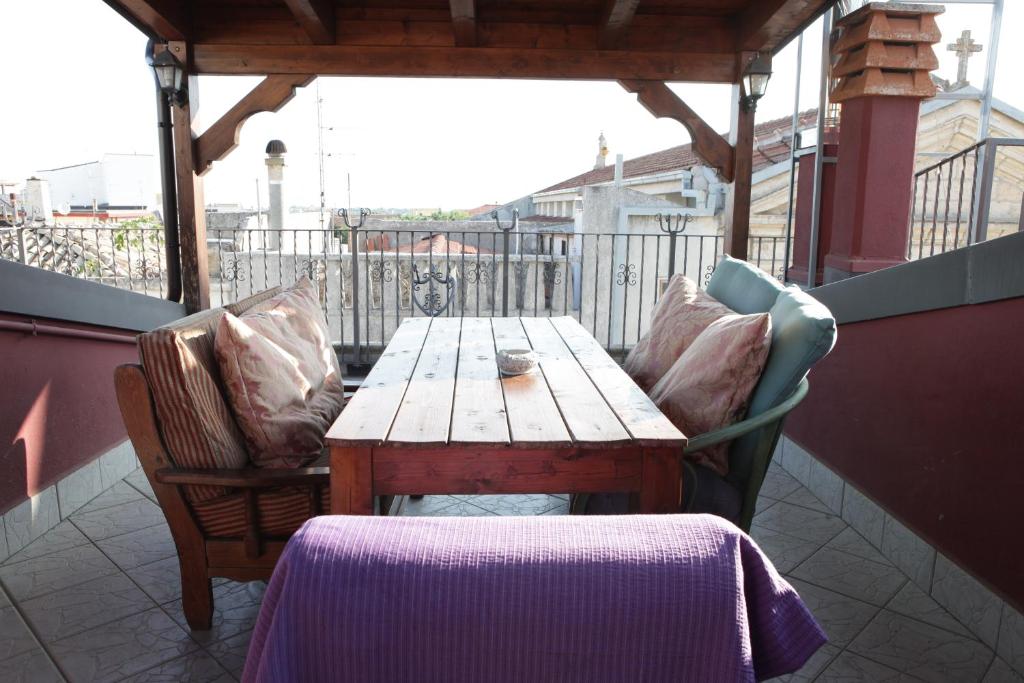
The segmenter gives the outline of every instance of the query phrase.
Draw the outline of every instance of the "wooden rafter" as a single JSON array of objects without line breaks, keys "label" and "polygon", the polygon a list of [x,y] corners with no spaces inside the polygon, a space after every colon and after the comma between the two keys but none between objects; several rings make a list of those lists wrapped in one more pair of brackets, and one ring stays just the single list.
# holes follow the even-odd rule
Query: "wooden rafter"
[{"label": "wooden rafter", "polygon": [[453,30],[456,46],[463,47],[469,47],[476,46],[478,41],[477,37],[476,0],[450,0],[450,7]]},{"label": "wooden rafter", "polygon": [[127,19],[147,35],[167,41],[171,40],[178,41],[187,40],[190,35],[188,16],[183,2],[172,0],[105,0],[112,8]]},{"label": "wooden rafter", "polygon": [[737,55],[732,53],[675,53],[545,49],[428,47],[369,47],[341,45],[319,46],[271,45],[261,46],[200,44],[195,46],[193,63],[196,74],[301,74],[370,76],[517,78],[599,80],[637,79],[706,82],[734,82],[737,71]]},{"label": "wooden rafter", "polygon": [[620,85],[628,91],[637,94],[638,101],[652,114],[659,118],[671,118],[682,124],[690,133],[694,151],[710,165],[717,168],[722,177],[731,182],[734,178],[734,150],[727,140],[713,129],[662,81],[620,80]]},{"label": "wooden rafter", "polygon": [[294,97],[296,88],[308,85],[316,76],[306,74],[269,75],[223,115],[196,140],[196,173],[201,175],[207,172],[213,162],[222,159],[237,146],[242,125],[251,116],[260,112],[272,112],[277,111]]},{"label": "wooden rafter", "polygon": [[612,49],[618,47],[622,39],[632,22],[640,0],[606,0],[605,8],[602,15],[598,38],[598,46],[602,49]]},{"label": "wooden rafter", "polygon": [[776,52],[794,32],[812,21],[834,1],[823,3],[819,0],[761,0],[750,4],[737,18],[737,51],[765,51]]},{"label": "wooden rafter", "polygon": [[335,43],[335,16],[334,5],[331,0],[285,0],[288,7],[310,40],[315,44],[329,45]]}]

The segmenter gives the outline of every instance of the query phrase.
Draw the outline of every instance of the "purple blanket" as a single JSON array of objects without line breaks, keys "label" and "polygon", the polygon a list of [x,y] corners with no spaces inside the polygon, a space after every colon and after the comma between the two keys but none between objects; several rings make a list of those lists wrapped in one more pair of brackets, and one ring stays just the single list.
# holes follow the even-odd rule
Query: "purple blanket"
[{"label": "purple blanket", "polygon": [[250,646],[243,681],[261,682],[482,681],[745,681],[769,678],[798,669],[827,639],[793,589],[783,580],[753,541],[732,525],[706,514],[599,517],[389,518],[336,516],[311,519],[292,537],[270,581]]}]

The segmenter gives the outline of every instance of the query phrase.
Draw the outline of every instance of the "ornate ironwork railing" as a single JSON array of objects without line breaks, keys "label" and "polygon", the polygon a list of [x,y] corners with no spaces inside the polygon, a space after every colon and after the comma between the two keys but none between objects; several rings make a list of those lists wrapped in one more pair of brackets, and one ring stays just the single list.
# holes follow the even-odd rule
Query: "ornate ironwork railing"
[{"label": "ornate ironwork railing", "polygon": [[[505,231],[486,221],[479,230],[417,230],[414,225],[400,230],[352,226],[346,235],[330,230],[284,230],[272,239],[267,230],[211,230],[208,236],[218,252],[210,254],[211,296],[214,305],[231,302],[277,284],[289,284],[304,275],[316,282],[333,339],[340,344],[347,363],[365,362],[384,347],[403,319],[422,316],[574,316],[611,351],[628,350],[645,331],[652,311],[673,272],[682,272],[705,286],[723,252],[721,236],[664,232],[555,234]],[[783,271],[784,237],[754,236],[749,241],[749,260],[779,278]]]},{"label": "ornate ironwork railing", "polygon": [[[989,138],[915,172],[907,254],[908,259],[917,259],[938,254],[1015,231],[1024,230],[1024,193],[1019,184],[1019,169],[1024,166],[1024,139]],[[1007,178],[1001,178],[997,172],[1002,167],[1008,171]]]},{"label": "ornate ironwork railing", "polygon": [[151,221],[129,221],[122,223],[98,223],[86,225],[27,226],[0,228],[0,258],[91,281],[157,297],[163,297],[166,289],[166,269],[163,226]]}]

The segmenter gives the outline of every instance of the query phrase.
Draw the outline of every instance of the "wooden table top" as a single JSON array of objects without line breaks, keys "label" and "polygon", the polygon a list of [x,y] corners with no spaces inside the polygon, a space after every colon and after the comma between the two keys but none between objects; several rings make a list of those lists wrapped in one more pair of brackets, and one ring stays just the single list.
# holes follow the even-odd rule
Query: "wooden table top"
[{"label": "wooden table top", "polygon": [[[579,323],[572,317],[532,318],[407,318],[399,327],[382,356],[326,435],[329,446],[369,446],[434,447],[454,445],[532,448],[641,446],[652,447],[684,447],[686,438]],[[539,368],[518,377],[501,377],[495,359],[497,349],[533,348],[539,356]]]}]

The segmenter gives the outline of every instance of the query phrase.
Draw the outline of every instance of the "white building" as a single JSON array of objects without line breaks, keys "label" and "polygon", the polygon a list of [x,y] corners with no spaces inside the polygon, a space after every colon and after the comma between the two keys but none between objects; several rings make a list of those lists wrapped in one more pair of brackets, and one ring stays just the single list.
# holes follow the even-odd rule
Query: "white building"
[{"label": "white building", "polygon": [[49,181],[51,198],[54,209],[62,213],[92,211],[106,212],[125,210],[132,211],[147,210],[156,205],[158,196],[157,191],[156,164],[153,155],[107,153],[98,161],[39,171],[38,176]]}]

